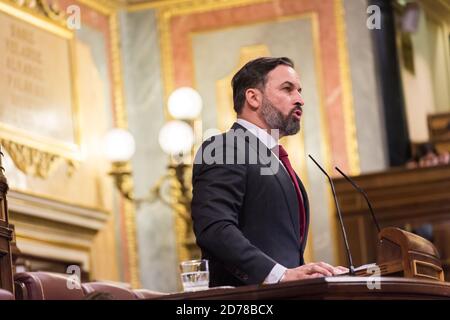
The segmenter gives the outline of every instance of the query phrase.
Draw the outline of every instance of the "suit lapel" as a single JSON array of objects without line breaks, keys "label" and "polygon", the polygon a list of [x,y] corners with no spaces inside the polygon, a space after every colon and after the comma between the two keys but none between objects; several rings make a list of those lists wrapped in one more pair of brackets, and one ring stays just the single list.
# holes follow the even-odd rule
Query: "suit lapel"
[{"label": "suit lapel", "polygon": [[[289,215],[291,219],[293,230],[297,239],[300,239],[300,233],[299,210],[297,196],[293,183],[290,177],[280,162],[270,150],[270,160],[269,164],[261,164],[261,165],[270,169],[277,180],[279,184],[282,189],[285,200],[288,205]],[[259,148],[263,148],[259,152],[266,152],[266,154],[269,154],[269,149],[261,142],[256,137],[256,141],[258,141]],[[247,129],[235,122],[231,129],[241,129],[247,132]],[[279,163],[277,172],[269,165],[275,161]],[[258,154],[258,147],[246,141],[247,144]],[[301,193],[306,194],[303,188]]]}]

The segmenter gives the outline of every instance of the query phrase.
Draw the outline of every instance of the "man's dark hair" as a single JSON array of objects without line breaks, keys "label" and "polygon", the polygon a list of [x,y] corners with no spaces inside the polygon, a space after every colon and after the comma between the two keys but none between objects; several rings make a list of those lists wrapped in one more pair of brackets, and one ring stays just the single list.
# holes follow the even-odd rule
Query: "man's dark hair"
[{"label": "man's dark hair", "polygon": [[241,68],[234,76],[231,83],[232,84],[234,109],[238,115],[240,114],[244,105],[245,99],[245,93],[247,89],[252,88],[264,89],[267,79],[267,74],[278,66],[281,65],[285,65],[293,68],[294,64],[292,60],[286,57],[272,58],[274,57],[261,57],[250,61]]}]

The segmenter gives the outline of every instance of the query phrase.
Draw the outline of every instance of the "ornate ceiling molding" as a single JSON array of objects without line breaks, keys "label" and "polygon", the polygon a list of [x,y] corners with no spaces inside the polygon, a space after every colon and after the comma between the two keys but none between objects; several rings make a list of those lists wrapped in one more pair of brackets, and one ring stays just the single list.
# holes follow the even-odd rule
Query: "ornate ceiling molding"
[{"label": "ornate ceiling molding", "polygon": [[45,0],[9,0],[7,1],[30,12],[44,16],[59,24],[64,25],[66,20],[66,16],[64,12],[60,10],[58,6],[54,2],[50,3]]}]

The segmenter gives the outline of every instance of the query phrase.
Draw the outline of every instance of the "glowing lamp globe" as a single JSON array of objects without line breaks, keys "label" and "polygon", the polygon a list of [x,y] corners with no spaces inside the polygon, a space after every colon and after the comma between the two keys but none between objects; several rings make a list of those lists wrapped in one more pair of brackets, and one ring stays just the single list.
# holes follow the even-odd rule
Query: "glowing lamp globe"
[{"label": "glowing lamp globe", "polygon": [[159,143],[161,147],[166,154],[173,155],[178,155],[181,153],[189,153],[194,143],[194,135],[192,127],[186,123],[182,121],[178,120],[174,120],[166,123],[161,129],[159,135]]},{"label": "glowing lamp globe", "polygon": [[168,106],[169,112],[173,118],[181,120],[191,120],[196,119],[200,115],[202,108],[202,100],[200,94],[195,90],[189,87],[182,87],[175,90],[169,97],[168,102]]},{"label": "glowing lamp globe", "polygon": [[104,151],[107,159],[111,162],[122,162],[129,161],[133,155],[135,151],[135,141],[133,137],[129,131],[123,129],[115,128],[108,131],[104,139]]}]

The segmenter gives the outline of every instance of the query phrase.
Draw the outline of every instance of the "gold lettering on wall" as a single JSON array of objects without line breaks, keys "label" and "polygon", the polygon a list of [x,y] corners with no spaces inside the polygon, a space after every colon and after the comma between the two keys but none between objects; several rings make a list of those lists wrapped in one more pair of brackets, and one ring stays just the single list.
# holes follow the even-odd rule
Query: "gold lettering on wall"
[{"label": "gold lettering on wall", "polygon": [[[4,59],[6,83],[5,89],[9,96],[8,100],[9,104],[7,108],[3,108],[5,112],[8,112],[8,117],[16,123],[28,124],[29,118],[19,119],[25,114],[30,115],[38,111],[39,107],[44,103],[48,90],[43,81],[43,76],[42,51],[35,46],[35,39],[32,31],[16,25],[12,21],[7,24],[8,35],[3,39],[5,51]],[[21,112],[15,112],[15,110],[21,110]]]},{"label": "gold lettering on wall", "polygon": [[0,93],[2,97],[0,104],[0,123],[3,127],[12,128],[19,133],[35,138],[40,137],[68,144],[76,144],[76,137],[73,107],[72,76],[69,40],[0,12],[0,52],[4,53],[0,57],[0,71],[3,75],[0,81]]},{"label": "gold lettering on wall", "polygon": [[[42,85],[43,77],[42,53],[35,45],[35,38],[32,31],[10,22],[7,27],[7,36],[3,39],[4,43],[5,51],[4,59],[5,63],[6,90],[11,95],[9,100],[12,109],[19,108],[31,113],[35,111],[37,105],[43,103],[48,89]],[[16,118],[14,120],[18,122],[19,113],[13,113],[9,116]]]}]

